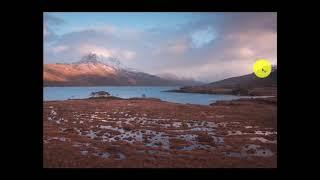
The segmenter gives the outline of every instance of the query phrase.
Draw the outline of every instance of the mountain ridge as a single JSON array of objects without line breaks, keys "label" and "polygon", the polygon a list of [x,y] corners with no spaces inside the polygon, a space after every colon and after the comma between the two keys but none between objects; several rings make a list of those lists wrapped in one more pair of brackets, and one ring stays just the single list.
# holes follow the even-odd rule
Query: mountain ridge
[{"label": "mountain ridge", "polygon": [[177,80],[162,78],[155,75],[150,74],[131,69],[126,67],[116,58],[109,58],[109,63],[105,63],[101,61],[99,56],[93,53],[89,53],[89,54],[82,57],[81,60],[72,63],[68,63],[44,64],[43,78],[44,86],[106,86],[110,85],[119,86],[124,86],[128,85],[133,86],[162,86],[185,85],[189,85],[200,84],[199,82],[193,81]]},{"label": "mountain ridge", "polygon": [[239,76],[228,78],[218,81],[198,86],[184,86],[179,89],[175,90],[169,90],[169,92],[195,93],[212,94],[222,94],[241,95],[264,96],[277,96],[277,71],[276,67],[272,67],[274,68],[269,76],[265,78],[259,78],[252,73],[250,74]]}]

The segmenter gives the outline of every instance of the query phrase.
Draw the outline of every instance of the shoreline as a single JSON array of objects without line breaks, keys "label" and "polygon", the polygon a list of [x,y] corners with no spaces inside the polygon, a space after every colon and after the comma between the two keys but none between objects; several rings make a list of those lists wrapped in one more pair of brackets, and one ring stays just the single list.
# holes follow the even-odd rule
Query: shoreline
[{"label": "shoreline", "polygon": [[110,97],[92,98],[81,98],[71,99],[71,98],[63,100],[43,100],[43,102],[58,102],[74,100],[91,100],[95,99],[112,100],[148,100],[161,101],[171,103],[173,103],[185,105],[191,104],[189,105],[195,105],[210,106],[210,104],[213,104],[219,101],[232,101],[240,99],[258,99],[273,98],[277,98],[277,96],[237,96],[239,97],[238,99],[224,100],[218,100],[212,103],[210,103],[211,99],[208,104],[200,104],[186,103],[182,103],[170,101],[163,100],[159,98],[149,97],[144,98],[140,97],[123,98],[115,96],[108,96]]},{"label": "shoreline", "polygon": [[187,86],[185,87],[180,87],[180,89],[175,89],[163,91],[164,92],[186,93],[191,93],[206,94],[225,95],[244,96],[277,96],[277,87],[267,87],[247,88],[218,88],[203,86]]}]

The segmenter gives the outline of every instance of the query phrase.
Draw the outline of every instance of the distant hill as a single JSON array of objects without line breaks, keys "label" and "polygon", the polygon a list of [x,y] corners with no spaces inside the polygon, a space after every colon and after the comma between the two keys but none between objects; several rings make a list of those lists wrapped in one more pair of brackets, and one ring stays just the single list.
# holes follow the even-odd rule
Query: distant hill
[{"label": "distant hill", "polygon": [[113,58],[108,60],[107,63],[103,63],[96,54],[90,53],[82,58],[80,61],[68,64],[67,63],[61,64],[44,64],[44,76],[43,78],[44,86],[106,86],[110,85],[119,86],[128,86],[126,85],[135,86],[178,86],[196,85],[200,83],[194,81],[188,81],[176,79],[168,79],[149,74],[148,73],[140,72],[124,67],[117,59]]},{"label": "distant hill", "polygon": [[275,66],[270,75],[266,78],[260,78],[256,77],[253,73],[246,75],[235,77],[225,79],[220,81],[214,82],[208,84],[197,86],[189,86],[183,87],[178,90],[171,90],[174,92],[198,93],[215,94],[222,94],[245,95],[260,95],[273,96],[277,96],[277,70]]},{"label": "distant hill", "polygon": [[259,78],[253,73],[246,75],[235,77],[230,78],[215,82],[210,83],[205,86],[207,86],[211,87],[228,88],[237,88],[237,87],[250,89],[251,88],[263,87],[276,86],[277,84],[277,70],[275,70],[266,78]]}]

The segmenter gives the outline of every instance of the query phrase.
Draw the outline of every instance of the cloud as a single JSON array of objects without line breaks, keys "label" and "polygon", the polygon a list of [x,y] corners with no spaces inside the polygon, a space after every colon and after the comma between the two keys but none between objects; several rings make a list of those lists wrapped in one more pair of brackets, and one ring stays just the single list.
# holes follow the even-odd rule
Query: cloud
[{"label": "cloud", "polygon": [[249,57],[250,58],[255,55],[255,53],[252,49],[245,47],[239,49],[240,52],[239,53],[241,57],[248,58]]},{"label": "cloud", "polygon": [[[200,47],[188,49],[185,55],[178,59],[173,60],[167,63],[162,61],[157,67],[153,66],[154,70],[160,73],[166,72],[171,73],[175,73],[179,75],[189,75],[195,78],[210,81],[222,79],[233,76],[247,74],[252,72],[252,66],[255,61],[260,58],[265,58],[269,60],[274,64],[277,64],[277,42],[276,19],[271,14],[263,13],[262,14],[256,13],[245,14],[239,13],[237,14],[226,14],[219,24],[219,26],[214,26],[217,37],[208,43]],[[189,25],[182,28],[186,33],[193,29],[199,29],[199,27],[206,29],[206,25],[211,24],[207,21],[203,21],[193,25]],[[164,58],[153,58],[157,61]],[[167,55],[166,58],[171,59]],[[180,33],[183,34],[182,30]]]},{"label": "cloud", "polygon": [[70,63],[78,60],[83,56],[93,52],[94,53],[105,58],[115,57],[120,59],[123,60],[129,60],[133,59],[136,55],[136,52],[129,50],[122,49],[116,48],[107,48],[105,47],[87,43],[84,43],[80,44],[73,44],[69,46],[64,45],[56,44],[46,48],[46,53],[44,53],[48,56],[55,57],[61,57],[55,59],[59,60],[64,57],[68,57],[69,58],[64,58],[66,62]]},{"label": "cloud", "polygon": [[44,26],[43,31],[44,36],[47,36],[48,35],[48,31],[47,26]]},{"label": "cloud", "polygon": [[57,37],[56,33],[54,32],[53,27],[56,27],[64,23],[64,20],[60,18],[54,16],[48,13],[44,13],[43,16],[43,34],[44,40],[49,42],[56,39]]},{"label": "cloud", "polygon": [[93,52],[100,56],[108,57],[112,57],[114,55],[115,51],[116,50],[101,48],[103,47],[99,47],[95,45],[87,44],[82,44],[77,47],[76,46],[76,51],[78,51],[81,57],[82,56],[83,56],[92,52]]},{"label": "cloud", "polygon": [[176,42],[170,45],[169,47],[169,51],[176,54],[181,54],[186,52],[189,47],[189,46],[188,42],[184,41],[180,41]]},{"label": "cloud", "polygon": [[51,25],[60,25],[64,23],[65,23],[63,19],[57,17],[52,15],[49,13],[45,13],[43,14],[44,22],[45,23]]},{"label": "cloud", "polygon": [[214,62],[210,62],[196,66],[182,66],[178,67],[168,68],[158,73],[168,73],[179,74],[180,76],[187,77],[194,79],[199,79],[205,82],[210,82],[217,81],[223,79],[227,77],[231,77],[238,76],[246,74],[250,71],[252,70],[252,64],[249,62],[240,63],[236,60],[232,61],[228,61],[230,62],[222,61]]},{"label": "cloud", "polygon": [[85,44],[81,44],[81,45],[77,47],[77,50],[81,56],[83,56],[90,53],[96,53],[97,55],[105,57],[105,58],[114,57],[124,60],[129,60],[135,57],[136,53],[134,51],[126,50],[115,48],[108,49],[103,47],[100,47],[95,45]]},{"label": "cloud", "polygon": [[[203,18],[180,25],[174,28],[157,26],[147,29],[136,29],[132,27],[121,28],[111,24],[89,29],[85,29],[64,34],[58,37],[56,36],[53,42],[45,39],[44,44],[45,62],[70,62],[78,60],[86,53],[94,52],[105,57],[116,57],[129,67],[153,74],[168,73],[175,74],[179,76],[190,77],[200,80],[211,81],[248,73],[252,73],[252,64],[259,58],[268,58],[273,64],[277,64],[277,22],[276,17],[270,13],[203,13]],[[44,26],[44,34],[54,33],[47,22],[48,27]],[[56,25],[63,22],[59,22],[59,20],[48,20]]]},{"label": "cloud", "polygon": [[53,47],[52,50],[54,53],[58,53],[68,50],[69,47],[64,45],[60,45],[60,46]]},{"label": "cloud", "polygon": [[196,31],[191,34],[192,43],[194,47],[199,48],[209,43],[217,38],[217,36],[215,32],[213,30],[210,26],[205,29],[203,29]]},{"label": "cloud", "polygon": [[190,47],[190,42],[189,42],[185,40],[180,40],[172,42],[170,41],[165,43],[161,46],[157,46],[156,48],[153,48],[152,54],[157,56],[161,56],[180,55],[186,53],[187,51]]},{"label": "cloud", "polygon": [[136,56],[136,52],[132,51],[127,51],[129,50],[125,51],[124,51],[122,55],[123,55],[124,58],[129,60],[130,59],[134,58]]},{"label": "cloud", "polygon": [[46,42],[50,42],[50,41],[55,39],[56,37],[56,35],[51,28],[49,28],[47,24],[44,24],[43,29],[43,34],[44,40],[48,41]]},{"label": "cloud", "polygon": [[110,33],[116,33],[117,29],[115,26],[109,25],[105,27],[104,30],[105,32]]}]

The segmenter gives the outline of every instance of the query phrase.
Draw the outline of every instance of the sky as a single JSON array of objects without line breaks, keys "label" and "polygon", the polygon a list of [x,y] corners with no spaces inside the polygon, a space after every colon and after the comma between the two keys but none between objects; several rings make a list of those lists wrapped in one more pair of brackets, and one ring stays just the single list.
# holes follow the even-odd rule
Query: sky
[{"label": "sky", "polygon": [[127,13],[123,12],[94,12],[79,13],[73,12],[45,12],[43,16],[43,29],[44,63],[68,63],[79,61],[81,57],[91,52],[95,53],[104,58],[114,57],[118,59],[127,67],[155,75],[164,74],[171,74],[179,77],[190,78],[205,82],[211,82],[231,77],[252,73],[252,68],[255,61],[261,58],[268,59],[272,64],[277,65],[277,14],[273,12],[243,12],[233,13],[195,12],[191,13],[173,12],[168,13],[164,12],[131,12]]}]

